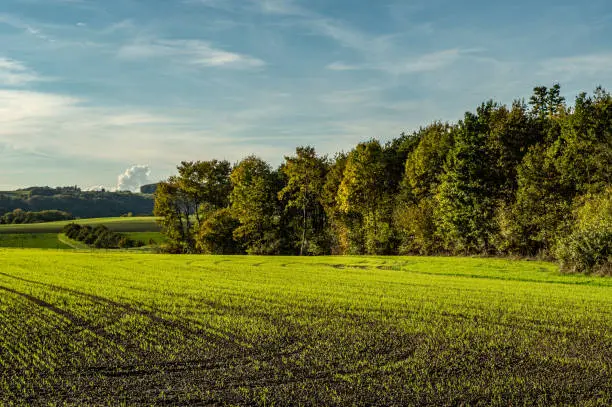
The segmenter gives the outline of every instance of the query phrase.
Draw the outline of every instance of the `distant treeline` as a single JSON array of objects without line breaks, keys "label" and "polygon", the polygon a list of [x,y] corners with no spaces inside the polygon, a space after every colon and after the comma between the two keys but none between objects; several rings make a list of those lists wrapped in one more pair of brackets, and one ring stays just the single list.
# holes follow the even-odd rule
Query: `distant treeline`
[{"label": "distant treeline", "polygon": [[31,212],[20,209],[16,209],[11,212],[6,213],[2,216],[0,216],[0,224],[26,224],[50,222],[57,221],[71,220],[75,218],[69,213],[56,210],[48,210],[37,212]]},{"label": "distant treeline", "polygon": [[121,216],[130,212],[136,215],[151,215],[153,210],[153,200],[150,195],[134,194],[129,192],[83,191],[76,187],[51,188],[47,187],[33,187],[11,192],[0,192],[0,216],[17,209],[21,209],[27,212],[37,212],[49,210],[57,210],[67,212],[78,218],[113,217]]},{"label": "distant treeline", "polygon": [[87,225],[80,225],[72,223],[64,227],[63,232],[68,237],[86,244],[93,247],[103,249],[111,249],[128,248],[141,247],[145,245],[144,242],[131,239],[123,234],[111,231],[106,227],[102,225],[94,227]]},{"label": "distant treeline", "polygon": [[168,250],[183,253],[310,254],[459,254],[536,256],[560,259],[564,268],[572,270],[610,272],[612,262],[612,97],[599,87],[592,95],[580,94],[570,108],[560,94],[559,84],[551,88],[536,87],[528,103],[518,99],[510,107],[488,100],[454,124],[435,122],[410,134],[405,134],[383,145],[377,140],[362,142],[350,151],[333,157],[319,156],[312,147],[300,147],[276,169],[256,156],[249,156],[233,166],[226,161],[182,162],[177,174],[159,185],[156,193],[155,214],[163,217],[163,227],[170,243]]},{"label": "distant treeline", "polygon": [[155,184],[150,184],[144,185],[140,187],[140,192],[143,194],[154,194],[157,188],[158,183],[153,183]]}]

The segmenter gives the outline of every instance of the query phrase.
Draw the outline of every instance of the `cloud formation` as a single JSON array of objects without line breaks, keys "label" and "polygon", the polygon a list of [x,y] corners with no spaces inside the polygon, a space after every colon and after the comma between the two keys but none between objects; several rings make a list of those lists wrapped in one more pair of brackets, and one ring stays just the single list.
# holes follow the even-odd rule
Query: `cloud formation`
[{"label": "cloud formation", "polygon": [[117,189],[119,191],[124,191],[139,192],[140,187],[149,183],[149,178],[151,171],[148,165],[135,165],[127,169],[123,173],[118,176]]},{"label": "cloud formation", "polygon": [[6,58],[0,57],[0,87],[5,86],[22,86],[34,82],[41,81],[40,77],[21,62]]},{"label": "cloud formation", "polygon": [[141,40],[125,45],[119,49],[118,54],[119,58],[128,59],[167,58],[180,62],[200,67],[256,68],[264,66],[265,62],[260,59],[245,55],[216,48],[209,42],[197,40],[167,40],[159,39],[157,40]]}]

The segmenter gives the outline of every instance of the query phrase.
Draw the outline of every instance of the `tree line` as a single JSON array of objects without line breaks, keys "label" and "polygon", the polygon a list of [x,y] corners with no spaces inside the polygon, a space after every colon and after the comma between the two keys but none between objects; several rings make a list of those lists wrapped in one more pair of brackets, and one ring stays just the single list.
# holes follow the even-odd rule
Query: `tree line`
[{"label": "tree line", "polygon": [[19,208],[0,216],[0,224],[27,224],[60,221],[69,220],[73,220],[74,218],[71,214],[63,211],[55,210],[47,210],[36,212],[26,211]]},{"label": "tree line", "polygon": [[123,249],[141,247],[145,245],[144,242],[132,239],[123,234],[111,231],[105,225],[100,225],[93,227],[89,225],[81,225],[72,223],[65,226],[62,231],[68,238],[79,241],[93,247],[101,249]]},{"label": "tree line", "polygon": [[82,191],[77,187],[62,187],[58,188],[40,187],[32,187],[15,191],[0,193],[0,216],[18,209],[28,212],[38,212],[52,210],[59,210],[67,212],[78,218],[115,217],[131,212],[138,215],[150,216],[153,211],[154,202],[150,195],[136,194],[128,192],[90,191]]},{"label": "tree line", "polygon": [[612,231],[612,96],[599,86],[592,94],[579,93],[573,106],[568,106],[557,85],[536,87],[528,102],[517,100],[508,106],[488,100],[455,123],[436,122],[383,144],[374,139],[360,143],[350,151],[330,157],[318,155],[312,146],[299,147],[277,169],[252,154],[234,165],[220,160],[182,162],[178,167],[178,174],[159,184],[155,196],[155,212],[168,239],[167,250],[175,253],[258,254],[292,254],[313,255],[336,254],[472,254],[535,256],[560,259],[565,269],[610,272]]}]

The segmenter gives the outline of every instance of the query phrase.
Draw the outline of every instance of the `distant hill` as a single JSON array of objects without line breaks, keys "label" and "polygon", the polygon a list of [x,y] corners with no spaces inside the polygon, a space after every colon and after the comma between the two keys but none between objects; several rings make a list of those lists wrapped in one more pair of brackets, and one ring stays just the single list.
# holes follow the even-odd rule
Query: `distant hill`
[{"label": "distant hill", "polygon": [[116,217],[130,213],[135,216],[140,215],[147,216],[152,215],[154,203],[151,195],[127,192],[83,191],[76,187],[59,187],[58,188],[42,187],[33,187],[12,191],[0,192],[0,216],[19,208],[25,211],[31,211],[35,212],[47,210],[56,210],[68,212],[78,218]]}]

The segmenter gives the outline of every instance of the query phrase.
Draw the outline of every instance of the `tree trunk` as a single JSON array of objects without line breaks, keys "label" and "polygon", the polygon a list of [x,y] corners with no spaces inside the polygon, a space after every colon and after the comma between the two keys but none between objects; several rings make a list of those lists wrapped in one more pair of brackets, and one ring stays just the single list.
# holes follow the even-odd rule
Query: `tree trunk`
[{"label": "tree trunk", "polygon": [[300,257],[301,255],[302,257],[304,248],[306,235],[306,204],[304,204],[303,209],[303,225],[302,238],[300,250]]}]

